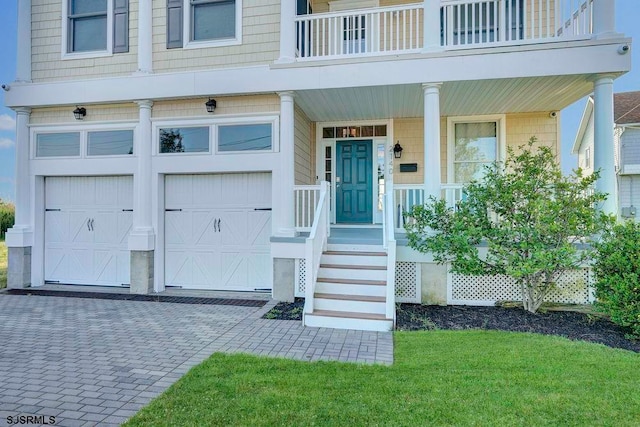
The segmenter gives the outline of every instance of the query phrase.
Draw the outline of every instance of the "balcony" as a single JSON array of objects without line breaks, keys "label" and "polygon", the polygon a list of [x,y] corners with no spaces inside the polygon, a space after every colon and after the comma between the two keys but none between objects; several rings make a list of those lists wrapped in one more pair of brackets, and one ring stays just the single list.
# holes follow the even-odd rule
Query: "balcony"
[{"label": "balcony", "polygon": [[307,61],[418,53],[422,52],[503,46],[585,39],[590,38],[593,31],[594,4],[604,0],[436,0],[395,6],[325,13],[299,15],[295,17],[295,61]]}]

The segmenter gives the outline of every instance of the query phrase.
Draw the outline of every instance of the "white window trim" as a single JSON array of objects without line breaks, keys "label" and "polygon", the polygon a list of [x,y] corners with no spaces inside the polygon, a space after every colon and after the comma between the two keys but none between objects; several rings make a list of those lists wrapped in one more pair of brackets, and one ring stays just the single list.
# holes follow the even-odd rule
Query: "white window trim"
[{"label": "white window trim", "polygon": [[506,115],[502,114],[497,115],[454,116],[447,118],[447,183],[454,183],[455,137],[455,124],[460,123],[496,122],[498,151],[497,156],[497,162],[504,162],[506,158]]},{"label": "white window trim", "polygon": [[242,4],[242,0],[235,0],[235,5],[236,9],[235,14],[236,18],[235,27],[236,28],[235,37],[215,40],[193,41],[191,39],[191,7],[190,0],[184,0],[183,7],[183,49],[194,49],[238,45],[242,44],[242,13],[243,9]]},{"label": "white window trim", "polygon": [[588,146],[585,150],[585,157],[584,159],[585,169],[590,169],[591,167],[591,148],[589,147]]},{"label": "white window trim", "polygon": [[[178,158],[176,157],[198,156],[213,155],[218,156],[254,154],[272,154],[280,151],[279,136],[279,115],[261,115],[259,116],[252,116],[218,117],[214,119],[208,118],[192,119],[184,118],[186,119],[156,120],[152,119],[153,145],[153,156]],[[244,124],[250,125],[255,124],[272,124],[272,146],[270,150],[234,151],[229,151],[219,152],[217,148],[218,138],[218,126],[231,125],[241,125]],[[209,127],[209,150],[205,152],[175,153],[160,153],[159,129],[164,128],[180,128],[182,127]]]},{"label": "white window trim", "polygon": [[[87,126],[69,125],[58,126],[44,125],[30,125],[30,146],[31,152],[30,159],[41,161],[60,159],[73,159],[77,160],[84,159],[112,159],[133,158],[137,157],[137,141],[138,137],[137,128],[137,122],[125,122],[104,124],[98,123]],[[111,130],[129,130],[133,131],[133,155],[114,155],[88,156],[88,132],[105,131]],[[56,156],[36,157],[37,139],[37,134],[65,133],[69,133],[74,132],[80,133],[80,156]]]},{"label": "white window trim", "polygon": [[62,35],[61,39],[62,43],[61,58],[63,60],[84,59],[88,58],[107,57],[113,55],[113,0],[107,0],[107,46],[106,50],[79,52],[67,52],[69,31],[68,24],[69,23],[68,16],[69,11],[68,6],[69,0],[62,0]]}]

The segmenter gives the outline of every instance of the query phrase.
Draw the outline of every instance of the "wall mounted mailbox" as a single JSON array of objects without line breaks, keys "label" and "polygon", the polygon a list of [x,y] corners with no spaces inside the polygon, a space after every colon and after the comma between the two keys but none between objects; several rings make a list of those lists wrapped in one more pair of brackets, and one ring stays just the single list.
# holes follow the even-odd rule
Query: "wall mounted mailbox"
[{"label": "wall mounted mailbox", "polygon": [[417,172],[417,163],[406,163],[404,164],[400,164],[400,172]]}]

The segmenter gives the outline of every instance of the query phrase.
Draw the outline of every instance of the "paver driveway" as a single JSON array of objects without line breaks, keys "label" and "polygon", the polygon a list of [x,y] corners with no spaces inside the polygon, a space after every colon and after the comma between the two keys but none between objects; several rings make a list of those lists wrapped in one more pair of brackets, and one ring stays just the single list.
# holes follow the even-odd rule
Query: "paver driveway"
[{"label": "paver driveway", "polygon": [[301,322],[259,319],[274,303],[261,308],[229,306],[123,301],[0,294],[0,425],[6,425],[18,415],[38,415],[55,417],[55,425],[119,425],[168,387],[187,371],[216,351],[239,352],[288,357],[303,360],[338,360],[371,363],[392,363],[392,334],[302,327]]}]

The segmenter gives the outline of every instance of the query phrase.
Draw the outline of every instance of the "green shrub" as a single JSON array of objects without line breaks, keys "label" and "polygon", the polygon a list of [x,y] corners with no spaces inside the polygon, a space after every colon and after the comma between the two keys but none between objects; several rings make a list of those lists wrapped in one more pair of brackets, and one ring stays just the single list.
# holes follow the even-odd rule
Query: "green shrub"
[{"label": "green shrub", "polygon": [[629,221],[623,224],[616,225],[610,232],[606,233],[596,247],[598,251],[594,268],[596,275],[596,306],[611,317],[612,321],[630,330],[633,336],[640,337],[640,223]]},{"label": "green shrub", "polygon": [[15,209],[13,204],[4,201],[0,199],[0,238],[4,238],[6,231],[14,225],[15,217]]}]

